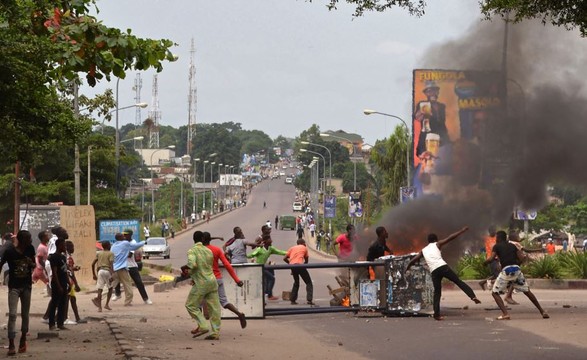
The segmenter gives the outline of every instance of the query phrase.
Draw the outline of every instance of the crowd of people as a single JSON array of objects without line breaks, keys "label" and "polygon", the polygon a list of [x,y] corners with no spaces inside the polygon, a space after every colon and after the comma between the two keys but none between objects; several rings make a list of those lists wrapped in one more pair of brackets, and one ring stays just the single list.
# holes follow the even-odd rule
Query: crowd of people
[{"label": "crowd of people", "polygon": [[[238,287],[245,285],[231,265],[242,264],[252,261],[258,264],[274,264],[270,259],[272,255],[282,256],[284,262],[295,266],[291,270],[293,281],[289,299],[292,305],[298,305],[300,278],[306,285],[306,304],[314,305],[312,279],[307,268],[295,265],[308,263],[309,255],[304,232],[297,232],[297,243],[284,251],[273,246],[271,221],[261,227],[261,233],[251,241],[247,240],[241,228],[237,226],[233,230],[234,235],[220,247],[211,244],[212,240],[225,240],[199,230],[193,233],[194,246],[187,251],[187,264],[182,267],[181,279],[191,279],[192,287],[185,302],[186,310],[198,325],[190,331],[194,338],[205,335],[206,340],[219,340],[221,322],[220,317],[221,309],[227,309],[236,315],[243,329],[247,326],[246,315],[228,301],[220,267],[220,262]],[[8,293],[9,315],[8,323],[9,355],[26,352],[32,283],[42,281],[50,298],[43,320],[48,324],[50,330],[68,330],[66,326],[84,322],[80,317],[75,294],[80,291],[75,274],[79,269],[74,260],[75,247],[65,228],[58,226],[38,234],[40,244],[36,250],[32,244],[32,235],[26,230],[19,231],[16,235],[6,234],[0,252],[0,267],[8,264]],[[111,302],[123,297],[120,290],[124,289],[124,306],[133,306],[133,282],[145,304],[152,304],[141,278],[134,255],[146,242],[133,240],[131,229],[116,234],[114,244],[107,241],[101,243],[103,250],[97,252],[91,267],[98,294],[91,300],[99,311],[112,310]],[[504,302],[512,304],[511,291],[516,290],[525,294],[545,319],[549,317],[529,288],[520,267],[526,256],[516,233],[507,234],[492,227],[486,240],[487,254],[486,263],[492,268],[492,276],[481,283],[482,287],[491,286],[492,297],[502,312],[498,320],[511,319]],[[428,234],[428,244],[408,264],[405,273],[422,258],[430,270],[434,292],[433,301],[433,317],[437,320],[444,319],[440,312],[441,284],[444,278],[453,282],[475,303],[481,303],[475,293],[448,265],[442,256],[442,249],[469,229],[465,227],[441,240],[434,234]],[[348,224],[345,231],[334,240],[338,248],[338,259],[342,262],[351,261],[357,237],[354,225]],[[365,260],[370,261],[393,253],[388,246],[388,231],[381,226],[375,229],[376,239],[369,247]],[[266,301],[278,300],[274,293],[275,275],[273,268],[263,267],[263,290]],[[299,217],[299,225],[309,227],[311,239],[316,237],[312,217]],[[21,336],[17,347],[15,343],[17,310],[19,302],[21,310]],[[71,307],[75,320],[68,320],[68,308]]]}]

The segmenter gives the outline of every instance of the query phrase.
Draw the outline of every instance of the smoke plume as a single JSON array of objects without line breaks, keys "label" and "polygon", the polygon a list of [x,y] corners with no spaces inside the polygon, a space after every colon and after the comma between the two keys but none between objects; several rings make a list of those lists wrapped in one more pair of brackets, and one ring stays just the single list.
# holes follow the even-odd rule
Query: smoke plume
[{"label": "smoke plume", "polygon": [[[503,183],[496,192],[463,187],[458,178],[446,185],[440,198],[421,198],[390,210],[379,224],[385,226],[390,234],[389,241],[396,252],[403,253],[420,250],[426,243],[426,235],[432,231],[442,238],[467,225],[472,229],[446,250],[447,255],[457,257],[466,249],[476,253],[483,247],[483,239],[490,225],[508,226],[515,205],[528,209],[539,209],[547,203],[546,185],[554,182],[580,186],[587,184],[587,167],[583,158],[587,152],[587,90],[584,77],[587,72],[587,41],[576,31],[569,31],[532,21],[509,25],[507,60],[507,104],[497,132],[486,138],[484,153],[497,149],[509,155]],[[421,62],[421,68],[467,70],[502,70],[505,22],[497,19],[493,21],[480,21],[467,30],[463,37],[434,47],[426,51]]]}]

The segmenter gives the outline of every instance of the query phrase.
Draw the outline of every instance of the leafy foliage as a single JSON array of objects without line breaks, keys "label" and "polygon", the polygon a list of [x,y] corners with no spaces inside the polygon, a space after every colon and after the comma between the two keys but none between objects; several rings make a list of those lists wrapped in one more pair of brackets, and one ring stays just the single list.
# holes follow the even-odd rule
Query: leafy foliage
[{"label": "leafy foliage", "polygon": [[406,154],[409,144],[409,137],[403,127],[397,126],[394,132],[390,137],[383,141],[377,141],[371,153],[371,159],[380,171],[382,179],[381,183],[382,193],[385,204],[390,205],[398,204],[400,187],[406,185],[407,171],[406,160],[407,162]]},{"label": "leafy foliage", "polygon": [[536,259],[531,262],[525,267],[524,272],[528,277],[537,278],[556,279],[560,279],[563,273],[561,265],[559,261],[558,256],[543,256],[543,257]]},{"label": "leafy foliage", "polygon": [[481,254],[473,255],[466,255],[461,258],[457,264],[456,269],[457,274],[464,279],[481,279],[488,278],[491,274],[489,266],[484,264],[486,259],[485,254]]},{"label": "leafy foliage", "polygon": [[583,252],[576,252],[572,251],[572,252],[561,253],[558,255],[559,261],[563,268],[563,273],[567,276],[574,278],[583,279],[587,279],[587,253]]},{"label": "leafy foliage", "polygon": [[[508,14],[513,15],[513,20],[517,22],[527,19],[541,19],[543,23],[550,23],[556,26],[563,26],[568,29],[578,27],[583,37],[587,35],[587,7],[584,0],[568,0],[564,1],[542,0],[483,0],[479,2],[481,8],[481,12],[489,19],[496,16],[504,17]],[[425,12],[426,0],[346,0],[346,2],[356,7],[354,16],[361,16],[366,12],[374,11],[381,12],[386,11],[395,7],[406,9],[411,15],[418,16],[423,16]],[[330,0],[327,6],[329,10],[333,10],[337,9],[337,5],[344,0]]]}]

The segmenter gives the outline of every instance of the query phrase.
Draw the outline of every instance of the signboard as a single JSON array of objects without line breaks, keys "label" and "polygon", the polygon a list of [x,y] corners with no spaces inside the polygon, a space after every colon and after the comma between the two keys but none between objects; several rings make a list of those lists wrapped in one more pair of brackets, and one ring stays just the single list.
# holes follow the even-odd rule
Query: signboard
[{"label": "signboard", "polygon": [[132,219],[128,220],[101,220],[99,224],[99,241],[110,241],[111,243],[115,242],[115,233],[122,233],[124,230],[129,229],[133,231],[132,240],[140,241],[139,237],[140,235],[140,220],[136,219]]},{"label": "signboard", "polygon": [[324,217],[327,218],[335,218],[336,216],[336,196],[334,195],[325,195],[324,198]]},{"label": "signboard", "polygon": [[359,192],[350,192],[349,195],[349,217],[362,217],[363,213],[363,208],[361,200],[361,193]]},{"label": "signboard", "polygon": [[37,235],[40,231],[48,230],[60,224],[60,215],[59,206],[43,205],[20,204],[20,213],[19,217],[21,222],[20,229],[29,231],[32,235],[33,244],[36,248],[40,242]]},{"label": "signboard", "polygon": [[73,255],[76,265],[80,266],[80,270],[76,272],[76,277],[81,284],[89,284],[94,283],[92,272],[91,265],[96,255],[96,233],[94,208],[89,204],[84,206],[60,206],[60,225],[66,229],[69,236],[69,240],[73,242],[75,249],[74,255]]},{"label": "signboard", "polygon": [[282,150],[281,152],[281,147],[274,147],[273,150],[275,154],[275,155],[280,156],[281,156]]},{"label": "signboard", "polygon": [[502,179],[512,152],[503,134],[509,133],[508,128],[507,117],[503,115],[505,86],[500,71],[473,71],[418,69],[413,72],[413,174],[413,183],[416,188],[416,195],[431,194],[441,194],[444,189],[458,187],[477,187],[484,188],[503,183]]},{"label": "signboard", "polygon": [[408,186],[410,187],[400,187],[400,203],[404,203],[414,199],[416,196],[416,188],[412,186]]},{"label": "signboard", "polygon": [[219,184],[221,186],[242,186],[242,175],[238,174],[222,174],[220,175]]},{"label": "signboard", "polygon": [[381,287],[380,280],[360,280],[360,295],[359,304],[361,308],[379,308],[380,304],[379,297],[380,299],[380,291]]},{"label": "signboard", "polygon": [[515,209],[513,215],[514,213],[514,219],[517,220],[535,220],[537,216],[537,211],[535,210],[531,210],[527,211],[525,210]]},{"label": "signboard", "polygon": [[[232,265],[239,279],[244,283],[243,287],[238,287],[224,267],[220,267],[221,272],[228,301],[245,314],[249,318],[264,318],[263,274],[263,265],[251,263],[245,264]],[[234,313],[226,309],[222,309],[221,318],[238,318]]]}]

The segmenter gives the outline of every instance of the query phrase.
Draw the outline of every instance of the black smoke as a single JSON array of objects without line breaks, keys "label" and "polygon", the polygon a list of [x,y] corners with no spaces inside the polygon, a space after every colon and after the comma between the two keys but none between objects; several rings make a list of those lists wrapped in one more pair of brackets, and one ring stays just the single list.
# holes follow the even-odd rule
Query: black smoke
[{"label": "black smoke", "polygon": [[[459,178],[446,185],[441,198],[423,198],[394,208],[385,215],[379,225],[385,226],[390,234],[389,244],[398,249],[420,250],[426,244],[426,235],[432,231],[442,238],[464,226],[468,226],[472,229],[446,251],[456,257],[466,250],[476,253],[481,249],[488,228],[492,223],[502,228],[509,225],[514,206],[530,209],[539,209],[547,203],[547,185],[555,182],[585,187],[587,183],[587,90],[585,84],[587,69],[587,41],[576,31],[570,31],[531,21],[509,25],[506,74],[507,100],[497,128],[485,140],[483,154],[499,151],[503,156],[503,174],[501,183],[488,189],[478,191],[461,185]],[[461,38],[444,43],[427,50],[422,57],[420,68],[466,70],[503,70],[504,20],[476,22]]]}]

